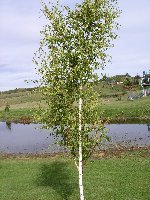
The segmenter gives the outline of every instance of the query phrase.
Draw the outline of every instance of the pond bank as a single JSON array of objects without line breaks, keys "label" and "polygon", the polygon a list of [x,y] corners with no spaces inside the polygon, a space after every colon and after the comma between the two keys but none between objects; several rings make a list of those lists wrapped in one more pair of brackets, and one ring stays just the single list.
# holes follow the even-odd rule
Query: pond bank
[{"label": "pond bank", "polygon": [[[106,120],[108,124],[113,124],[111,123],[116,124],[150,124],[150,118],[149,116],[141,117],[115,117],[115,116],[110,118],[106,119],[108,118],[103,118],[102,122],[103,121],[105,124]],[[34,121],[33,118],[34,117],[26,116],[18,117],[18,119],[15,115],[14,117],[5,117],[1,118],[0,116],[0,122],[16,123],[27,124],[36,123],[35,119]]]},{"label": "pond bank", "polygon": [[150,124],[150,117],[148,116],[144,116],[146,117],[114,117],[109,119],[109,123],[118,124]]},{"label": "pond bank", "polygon": [[[117,147],[109,149],[96,151],[92,156],[91,159],[99,159],[104,158],[119,157],[130,156],[128,155],[135,157],[133,156],[144,157],[150,157],[150,146],[146,147],[140,147],[140,148],[135,147],[127,148],[121,147]],[[27,158],[32,159],[54,158],[54,159],[58,157],[70,158],[71,156],[70,154],[66,152],[62,153],[56,152],[58,153],[22,153],[18,154],[12,153],[6,154],[8,153],[0,153],[0,158],[7,159],[29,159]]]}]

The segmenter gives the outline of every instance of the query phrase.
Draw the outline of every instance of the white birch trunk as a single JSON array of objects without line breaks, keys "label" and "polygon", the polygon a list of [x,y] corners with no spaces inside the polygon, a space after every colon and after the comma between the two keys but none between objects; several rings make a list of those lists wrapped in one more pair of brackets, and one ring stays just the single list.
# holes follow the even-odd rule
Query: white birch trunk
[{"label": "white birch trunk", "polygon": [[[80,96],[79,103],[79,165],[78,169],[79,175],[79,184],[80,196],[80,200],[84,200],[83,187],[83,172],[82,157],[82,139],[81,135],[82,123],[82,113],[81,115],[82,107],[82,99]],[[81,85],[80,90],[82,90],[82,86]]]}]

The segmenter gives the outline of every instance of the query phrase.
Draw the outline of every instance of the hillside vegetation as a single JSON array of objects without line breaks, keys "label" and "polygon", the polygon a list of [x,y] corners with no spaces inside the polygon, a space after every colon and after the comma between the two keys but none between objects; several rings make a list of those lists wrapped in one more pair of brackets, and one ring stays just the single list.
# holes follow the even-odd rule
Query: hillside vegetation
[{"label": "hillside vegetation", "polygon": [[[93,88],[99,93],[100,97],[99,105],[97,109],[100,114],[100,117],[104,119],[109,116],[111,122],[121,122],[133,120],[138,122],[141,121],[150,122],[150,96],[136,99],[133,101],[128,101],[128,95],[134,93],[132,94],[136,94],[141,88],[137,86],[126,88],[122,85],[115,85],[113,86],[105,82],[101,82]],[[22,121],[26,120],[28,121],[32,121],[32,115],[34,110],[38,109],[40,103],[44,109],[46,105],[44,101],[41,101],[41,96],[39,92],[32,92],[33,89],[18,89],[0,93],[0,120],[3,121],[7,120],[12,121]],[[5,109],[8,104],[9,106],[9,111],[6,113]]]}]

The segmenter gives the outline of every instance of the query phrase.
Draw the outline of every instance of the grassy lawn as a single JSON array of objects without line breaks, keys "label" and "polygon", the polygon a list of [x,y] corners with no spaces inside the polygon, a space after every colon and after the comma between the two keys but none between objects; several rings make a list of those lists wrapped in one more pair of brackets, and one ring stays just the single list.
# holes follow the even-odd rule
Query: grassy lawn
[{"label": "grassy lawn", "polygon": [[[149,123],[150,121],[150,95],[149,97],[145,97],[134,101],[129,101],[124,97],[125,98],[121,100],[123,101],[116,101],[116,99],[112,98],[105,100],[103,99],[97,108],[99,115],[103,117],[103,118],[108,117],[110,118],[113,123],[113,121],[117,122],[117,120],[122,122],[127,119],[129,122],[131,118],[132,121],[141,122],[145,122]],[[24,108],[23,104],[19,104],[17,108],[16,104],[14,109],[11,105],[9,113],[4,111],[5,110],[0,110],[0,120],[7,121],[21,121],[21,122],[27,119],[27,121],[32,121],[32,115],[34,110],[36,110],[35,106],[33,106],[29,107],[30,104],[25,104],[29,106]],[[102,116],[101,112],[103,112]]]},{"label": "grassy lawn", "polygon": [[[34,158],[29,157],[11,158],[13,157],[5,158],[0,157],[0,199],[3,200],[69,200],[75,200],[79,199],[78,188],[78,175],[74,163],[70,159],[63,156],[55,156],[57,157],[42,158],[38,157]],[[110,156],[89,161],[84,171],[84,187],[86,200],[109,200],[107,199],[116,200],[150,200],[150,156],[141,156],[140,152],[138,153],[129,153],[122,156]]]},{"label": "grassy lawn", "polygon": [[[109,117],[111,120],[111,122],[117,121],[122,122],[125,120],[134,120],[138,122],[142,122],[149,123],[150,121],[150,96],[137,99],[133,101],[130,101],[126,98],[128,98],[127,91],[126,91],[120,86],[119,85],[115,86],[113,90],[112,89],[110,85],[105,85],[103,88],[101,83],[96,89],[102,96],[100,100],[100,102],[97,108],[100,116],[101,116],[101,112],[103,112],[102,117],[104,118]],[[13,91],[9,93],[1,93],[0,96],[0,120],[3,121],[28,121],[32,121],[32,117],[33,111],[37,109],[40,102],[40,98],[41,98],[39,93],[32,93],[28,91],[24,90],[20,91]],[[5,108],[6,104],[10,104],[10,110],[9,112],[5,112]],[[41,104],[45,109],[46,105],[44,101],[42,101]],[[118,100],[118,96],[121,96],[121,100]]]},{"label": "grassy lawn", "polygon": [[28,109],[22,108],[24,109],[18,108],[20,109],[12,109],[8,112],[3,111],[5,110],[1,111],[0,112],[0,121],[6,121],[21,122],[27,122],[27,123],[32,121],[33,109]]},{"label": "grassy lawn", "polygon": [[134,119],[138,118],[142,120],[149,120],[150,123],[150,106],[149,108],[150,102],[150,96],[141,98],[136,100],[132,101],[127,100],[127,96],[125,95],[120,102],[116,100],[117,99],[111,98],[103,100],[102,104],[99,106],[98,107],[99,112],[103,111],[103,115],[106,117],[110,117],[112,120],[121,118],[130,119]]},{"label": "grassy lawn", "polygon": [[[118,101],[114,98],[104,99],[102,99],[97,108],[99,114],[102,118],[109,117],[112,123],[113,122],[130,122],[128,121],[134,122],[138,122],[149,123],[150,121],[150,95],[149,97],[145,97],[134,101],[128,101],[126,97],[122,97],[124,98],[120,101]],[[0,120],[3,121],[17,121],[21,122],[23,121],[28,122],[32,121],[32,116],[33,112],[37,109],[38,103],[39,102],[28,102],[23,104],[11,105],[10,110],[9,112],[5,112],[3,107],[3,110],[1,106],[0,113]],[[103,113],[103,114],[100,113],[104,112]]]}]

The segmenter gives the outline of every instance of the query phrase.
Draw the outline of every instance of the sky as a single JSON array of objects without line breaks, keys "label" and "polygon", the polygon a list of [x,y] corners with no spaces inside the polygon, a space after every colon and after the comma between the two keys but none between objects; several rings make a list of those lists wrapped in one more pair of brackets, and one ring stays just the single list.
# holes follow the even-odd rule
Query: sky
[{"label": "sky", "polygon": [[[3,91],[17,88],[34,87],[33,83],[29,82],[28,85],[24,80],[32,80],[36,78],[35,66],[32,61],[35,51],[39,49],[40,35],[40,31],[46,22],[46,21],[40,12],[41,7],[40,0],[0,0],[0,91]],[[119,7],[122,11],[119,21],[121,27],[118,32],[119,38],[115,42],[115,47],[110,50],[110,53],[112,57],[112,64],[108,64],[103,71],[99,70],[98,74],[104,73],[108,76],[112,76],[118,74],[124,74],[128,73],[133,76],[138,75],[136,74],[142,75],[143,71],[150,71],[150,0],[118,0]],[[61,0],[62,3],[68,5],[73,8],[76,2],[81,4],[82,0]]]}]

